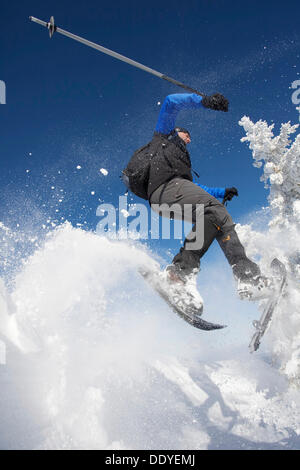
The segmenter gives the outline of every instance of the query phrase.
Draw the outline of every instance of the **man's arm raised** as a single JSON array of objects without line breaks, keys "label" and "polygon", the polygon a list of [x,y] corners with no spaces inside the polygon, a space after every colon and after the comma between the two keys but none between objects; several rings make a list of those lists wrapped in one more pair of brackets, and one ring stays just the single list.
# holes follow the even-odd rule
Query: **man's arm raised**
[{"label": "man's arm raised", "polygon": [[184,94],[172,94],[167,96],[163,103],[158,119],[155,131],[162,134],[168,134],[174,130],[176,123],[176,119],[179,112],[183,109],[189,109],[198,108],[202,107],[202,98],[200,95],[183,93]]},{"label": "man's arm raised", "polygon": [[158,119],[155,131],[162,134],[168,134],[174,130],[176,123],[176,119],[179,112],[184,109],[192,109],[204,107],[222,111],[228,111],[228,101],[222,94],[216,94],[209,96],[205,96],[203,97],[194,93],[183,93],[179,94],[172,94],[167,96],[163,103]]}]

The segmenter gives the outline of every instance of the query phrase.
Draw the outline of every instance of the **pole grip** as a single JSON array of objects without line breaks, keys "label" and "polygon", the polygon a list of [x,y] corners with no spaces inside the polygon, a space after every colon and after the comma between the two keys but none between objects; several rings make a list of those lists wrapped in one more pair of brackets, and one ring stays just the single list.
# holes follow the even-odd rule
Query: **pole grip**
[{"label": "pole grip", "polygon": [[222,204],[225,206],[227,206],[228,200],[228,196],[227,196],[223,198]]}]

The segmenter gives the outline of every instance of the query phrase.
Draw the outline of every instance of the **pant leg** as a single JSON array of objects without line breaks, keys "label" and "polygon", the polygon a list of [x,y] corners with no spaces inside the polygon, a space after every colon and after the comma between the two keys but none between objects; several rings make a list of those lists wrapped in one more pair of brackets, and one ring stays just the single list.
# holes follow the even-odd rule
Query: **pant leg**
[{"label": "pant leg", "polygon": [[[200,259],[206,252],[211,244],[220,232],[224,233],[234,227],[234,223],[225,206],[221,204],[218,200],[201,188],[188,180],[175,178],[166,185],[162,186],[152,194],[150,201],[151,207],[163,217],[170,217],[169,207],[174,208],[173,218],[193,223],[193,228],[191,232],[184,241],[184,244],[179,253],[174,257],[173,262],[180,269],[187,274],[191,272],[195,269],[199,269],[200,263]],[[203,242],[201,246],[194,249],[195,234]],[[167,210],[163,210],[163,205],[167,205]],[[188,211],[184,210],[187,206],[191,209]],[[200,228],[204,233],[199,234]],[[199,221],[203,224],[199,227]]]},{"label": "pant leg", "polygon": [[258,265],[249,259],[246,255],[245,250],[239,239],[235,229],[233,229],[225,234],[221,234],[216,237],[219,244],[233,271],[235,278],[242,280],[247,280],[260,275],[260,269]]},{"label": "pant leg", "polygon": [[[174,208],[173,218],[187,221],[194,223],[192,231],[188,236],[178,254],[174,257],[173,262],[184,274],[188,274],[200,268],[200,260],[216,238],[229,263],[232,266],[234,275],[239,278],[246,276],[259,275],[259,269],[257,265],[247,258],[245,251],[234,228],[234,223],[225,206],[204,190],[190,181],[176,178],[167,184],[162,186],[155,191],[151,197],[150,203],[152,208],[161,215],[166,217],[170,217],[170,211],[160,211],[159,208],[163,203]],[[203,209],[203,238],[203,243],[201,247],[197,249],[193,249],[190,241],[193,234],[197,233],[198,218],[197,205],[204,205],[199,209]],[[191,212],[186,213],[183,209],[185,205],[191,205]]]},{"label": "pant leg", "polygon": [[[192,272],[199,271],[200,265],[200,260],[209,248],[219,233],[215,225],[211,222],[210,217],[204,214],[203,228],[204,232],[202,248],[197,250],[189,249],[188,248],[190,241],[186,239],[178,254],[174,257],[172,263],[176,265],[180,271],[187,275]],[[193,233],[196,229],[196,223],[193,227]]]}]

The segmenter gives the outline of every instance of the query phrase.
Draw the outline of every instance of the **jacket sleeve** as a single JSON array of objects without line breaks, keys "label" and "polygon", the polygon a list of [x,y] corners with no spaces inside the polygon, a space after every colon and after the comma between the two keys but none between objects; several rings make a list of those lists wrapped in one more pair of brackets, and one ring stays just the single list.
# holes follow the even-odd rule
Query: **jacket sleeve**
[{"label": "jacket sleeve", "polygon": [[177,116],[180,110],[185,109],[193,109],[203,107],[202,102],[202,96],[198,95],[194,93],[191,94],[185,93],[181,94],[174,94],[168,95],[164,101],[160,112],[155,130],[156,132],[164,134],[168,134],[175,128],[175,124]]},{"label": "jacket sleeve", "polygon": [[225,195],[225,188],[217,188],[219,187],[212,188],[196,183],[196,184],[207,192],[214,197],[219,199],[223,199]]}]

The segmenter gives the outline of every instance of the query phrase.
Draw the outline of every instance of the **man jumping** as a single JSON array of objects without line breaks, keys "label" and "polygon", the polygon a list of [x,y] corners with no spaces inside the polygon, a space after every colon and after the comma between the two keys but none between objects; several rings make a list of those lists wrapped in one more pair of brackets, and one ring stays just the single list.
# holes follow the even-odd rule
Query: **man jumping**
[{"label": "man jumping", "polygon": [[[168,95],[163,103],[152,140],[147,145],[135,152],[124,172],[128,187],[136,194],[148,200],[152,209],[164,217],[171,217],[171,211],[163,211],[161,207],[178,208],[178,213],[172,214],[173,218],[185,220],[193,224],[192,232],[197,235],[198,223],[197,211],[202,210],[202,221],[204,233],[202,246],[195,249],[189,234],[183,245],[163,274],[167,279],[171,287],[175,288],[174,292],[187,291],[189,295],[198,305],[202,300],[196,288],[196,277],[200,268],[200,260],[215,239],[219,244],[232,269],[238,285],[238,291],[241,297],[253,298],[262,297],[269,292],[268,279],[261,275],[258,265],[248,258],[235,230],[235,225],[225,206],[217,199],[224,199],[231,200],[233,196],[238,196],[237,188],[210,188],[193,182],[191,162],[187,146],[192,140],[188,129],[176,126],[176,118],[182,109],[208,108],[219,111],[228,111],[228,101],[222,95],[218,94],[203,97],[199,95],[185,93]],[[192,208],[188,216],[184,208],[185,204]]]}]

